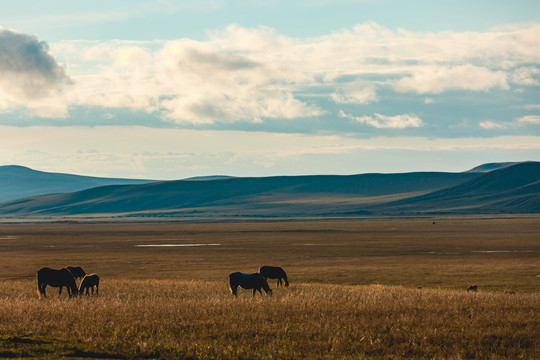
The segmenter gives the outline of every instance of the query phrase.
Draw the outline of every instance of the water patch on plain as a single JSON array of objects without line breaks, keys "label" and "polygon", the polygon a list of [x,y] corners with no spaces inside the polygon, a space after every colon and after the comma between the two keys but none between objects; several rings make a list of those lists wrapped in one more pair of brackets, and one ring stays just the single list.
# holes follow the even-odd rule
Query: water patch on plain
[{"label": "water patch on plain", "polygon": [[515,253],[530,252],[534,252],[534,250],[481,250],[479,251],[471,251],[474,253]]},{"label": "water patch on plain", "polygon": [[147,244],[133,245],[136,247],[192,247],[211,246],[219,246],[222,244],[216,243],[211,243],[207,244],[199,243],[195,243],[191,244]]}]

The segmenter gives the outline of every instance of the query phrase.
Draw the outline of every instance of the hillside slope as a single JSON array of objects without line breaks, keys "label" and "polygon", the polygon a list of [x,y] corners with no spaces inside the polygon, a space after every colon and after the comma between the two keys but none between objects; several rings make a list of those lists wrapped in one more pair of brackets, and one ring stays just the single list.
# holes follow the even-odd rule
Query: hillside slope
[{"label": "hillside slope", "polygon": [[540,162],[526,162],[492,171],[481,175],[461,184],[424,195],[410,198],[391,203],[385,204],[384,211],[391,212],[448,213],[540,213]]},{"label": "hillside slope", "polygon": [[261,216],[295,216],[363,212],[360,205],[398,199],[429,192],[458,184],[478,176],[478,174],[456,173],[423,173],[387,174],[369,174],[345,176],[294,176],[254,178],[233,178],[203,181],[174,181],[160,182],[138,185],[100,187],[72,193],[47,195],[0,202],[0,215],[46,215],[103,214],[145,212],[169,212],[173,210],[204,212],[230,216],[240,215],[247,216],[254,214]]},{"label": "hillside slope", "polygon": [[4,200],[15,199],[31,196],[56,193],[68,193],[96,187],[100,186],[118,184],[140,184],[149,182],[152,180],[145,180],[106,178],[95,177],[37,171],[26,167],[13,165],[0,166],[0,201]]}]

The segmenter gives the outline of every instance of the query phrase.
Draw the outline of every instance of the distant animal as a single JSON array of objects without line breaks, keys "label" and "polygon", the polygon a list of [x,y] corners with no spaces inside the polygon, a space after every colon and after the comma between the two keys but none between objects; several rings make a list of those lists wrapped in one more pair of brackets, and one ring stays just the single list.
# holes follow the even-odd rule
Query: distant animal
[{"label": "distant animal", "polygon": [[289,285],[285,271],[280,267],[268,266],[263,266],[259,268],[258,273],[260,273],[265,280],[269,279],[267,278],[273,279],[277,279],[277,285],[275,286],[279,286],[279,285],[283,286],[282,279],[283,279],[285,283],[285,287],[288,287]]},{"label": "distant animal", "polygon": [[96,289],[96,295],[100,294],[99,293],[99,279],[100,281],[98,274],[94,273],[92,274],[86,275],[81,282],[79,289],[79,294],[83,294],[84,290],[86,290],[85,294],[89,296],[89,289],[93,290],[92,291],[92,296],[94,292],[94,286]]},{"label": "distant animal", "polygon": [[472,285],[468,287],[467,290],[467,291],[471,291],[476,292],[478,290],[478,286],[476,285]]},{"label": "distant animal", "polygon": [[268,296],[272,296],[272,291],[269,286],[266,280],[258,273],[250,274],[239,272],[234,272],[229,275],[229,284],[230,290],[233,295],[237,296],[237,290],[238,286],[239,286],[245,289],[253,289],[253,295],[254,297],[257,290],[262,296],[261,288],[265,290],[265,291]]},{"label": "distant animal", "polygon": [[67,289],[69,297],[73,295],[78,295],[78,290],[76,284],[75,279],[72,274],[68,269],[64,268],[57,270],[45,267],[37,271],[37,292],[40,298],[42,297],[46,297],[46,290],[47,285],[54,287],[59,287],[59,295],[61,295],[64,285]]},{"label": "distant animal", "polygon": [[86,275],[85,271],[80,267],[73,267],[69,266],[67,267],[66,267],[72,274],[76,280],[77,279],[79,278],[81,279]]}]

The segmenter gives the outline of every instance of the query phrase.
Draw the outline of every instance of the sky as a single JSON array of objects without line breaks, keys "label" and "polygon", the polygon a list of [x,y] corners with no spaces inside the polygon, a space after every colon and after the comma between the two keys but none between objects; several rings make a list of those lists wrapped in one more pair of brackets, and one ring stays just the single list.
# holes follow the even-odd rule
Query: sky
[{"label": "sky", "polygon": [[0,0],[0,165],[20,165],[43,171],[97,176],[171,180],[206,175],[256,176],[381,173],[424,171],[462,172],[486,162],[540,161],[540,1],[501,1],[363,0],[205,0],[193,1],[145,0],[76,2],[72,1]]}]

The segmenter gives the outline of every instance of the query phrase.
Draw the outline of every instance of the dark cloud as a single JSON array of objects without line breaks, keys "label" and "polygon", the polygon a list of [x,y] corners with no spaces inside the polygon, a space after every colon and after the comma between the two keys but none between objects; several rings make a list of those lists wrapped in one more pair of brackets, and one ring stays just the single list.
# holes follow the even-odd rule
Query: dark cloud
[{"label": "dark cloud", "polygon": [[204,50],[195,48],[186,49],[185,59],[190,63],[198,64],[198,66],[207,66],[225,71],[238,71],[250,69],[260,66],[257,62],[251,60],[244,57],[223,52]]},{"label": "dark cloud", "polygon": [[49,47],[47,43],[39,40],[36,36],[21,33],[6,29],[0,28],[0,90],[7,96],[19,101],[35,99],[47,96],[52,92],[62,89],[67,84],[71,82],[64,70],[49,52]]}]

